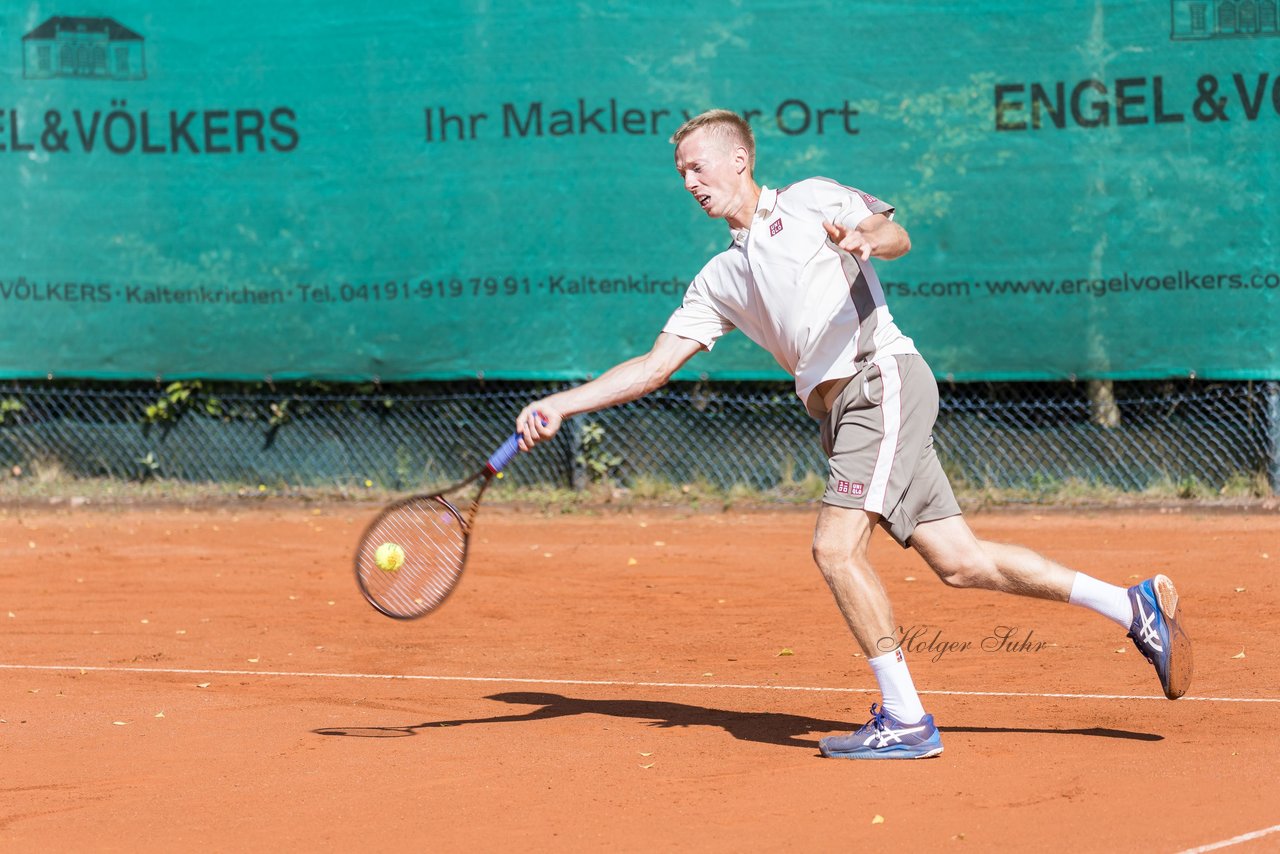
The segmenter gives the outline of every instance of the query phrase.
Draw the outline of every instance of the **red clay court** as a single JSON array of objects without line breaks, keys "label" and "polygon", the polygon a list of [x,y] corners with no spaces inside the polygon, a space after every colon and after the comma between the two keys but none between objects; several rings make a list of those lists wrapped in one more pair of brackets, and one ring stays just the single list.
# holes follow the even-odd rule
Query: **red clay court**
[{"label": "red clay court", "polygon": [[986,514],[971,517],[979,536],[1021,543],[1119,584],[1163,570],[1178,581],[1196,651],[1196,678],[1186,699],[1165,701],[1151,669],[1116,627],[1078,608],[944,587],[915,556],[878,534],[873,553],[903,626],[916,682],[942,729],[946,752],[935,761],[863,763],[819,758],[817,738],[861,724],[876,696],[873,680],[808,554],[812,511],[542,513],[492,507],[482,513],[467,578],[443,610],[418,622],[400,623],[376,614],[356,592],[349,553],[373,506],[329,505],[137,509],[8,507],[0,517],[5,619],[0,735],[7,777],[0,842],[8,850],[366,850],[693,851],[1010,850],[1106,851],[1273,850],[1280,842],[1280,808],[1272,786],[1280,758],[1280,669],[1270,652],[1280,625],[1280,517],[1273,513],[1111,511]]}]

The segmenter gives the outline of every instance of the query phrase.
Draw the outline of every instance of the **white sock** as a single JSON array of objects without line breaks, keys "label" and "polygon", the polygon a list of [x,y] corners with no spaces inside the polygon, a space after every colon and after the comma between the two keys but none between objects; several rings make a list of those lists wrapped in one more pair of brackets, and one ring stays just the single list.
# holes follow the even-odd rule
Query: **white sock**
[{"label": "white sock", "polygon": [[1069,600],[1071,604],[1088,608],[1112,620],[1127,630],[1131,627],[1133,616],[1131,603],[1126,589],[1100,581],[1082,573],[1078,572],[1073,582]]},{"label": "white sock", "polygon": [[900,647],[886,654],[870,659],[869,663],[878,682],[882,697],[881,708],[901,723],[912,724],[921,720],[925,714]]}]

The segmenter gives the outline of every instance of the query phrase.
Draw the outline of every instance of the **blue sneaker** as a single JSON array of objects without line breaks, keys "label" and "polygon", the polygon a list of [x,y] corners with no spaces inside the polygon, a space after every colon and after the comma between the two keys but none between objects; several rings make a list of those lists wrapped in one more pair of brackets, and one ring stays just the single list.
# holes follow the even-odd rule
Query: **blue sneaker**
[{"label": "blue sneaker", "polygon": [[943,752],[943,746],[932,715],[927,715],[915,724],[905,724],[895,719],[874,703],[871,708],[872,718],[858,730],[848,735],[827,737],[820,740],[819,745],[822,755],[831,758],[869,759],[921,759],[936,756]]},{"label": "blue sneaker", "polygon": [[1178,595],[1172,581],[1162,574],[1130,587],[1128,592],[1134,615],[1128,637],[1132,639],[1139,651],[1155,668],[1166,697],[1176,699],[1184,695],[1189,687],[1193,670],[1193,659],[1191,641],[1177,618]]}]

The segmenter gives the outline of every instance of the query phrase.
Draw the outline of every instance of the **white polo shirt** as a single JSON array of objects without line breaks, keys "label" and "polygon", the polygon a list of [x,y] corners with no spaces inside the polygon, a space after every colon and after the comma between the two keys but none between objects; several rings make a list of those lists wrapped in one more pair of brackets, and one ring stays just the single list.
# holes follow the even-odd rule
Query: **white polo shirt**
[{"label": "white polo shirt", "polygon": [[821,224],[825,220],[852,228],[876,212],[892,217],[893,207],[874,197],[825,178],[810,178],[776,191],[763,186],[750,228],[732,230],[733,244],[708,262],[687,289],[683,304],[672,314],[663,331],[699,342],[710,351],[720,337],[736,327],[774,356],[780,366],[795,378],[796,393],[814,418],[826,414],[821,400],[808,400],[823,381],[851,376],[864,366],[883,357],[917,353],[914,343],[897,328],[887,308],[881,284],[871,264],[833,246]]}]

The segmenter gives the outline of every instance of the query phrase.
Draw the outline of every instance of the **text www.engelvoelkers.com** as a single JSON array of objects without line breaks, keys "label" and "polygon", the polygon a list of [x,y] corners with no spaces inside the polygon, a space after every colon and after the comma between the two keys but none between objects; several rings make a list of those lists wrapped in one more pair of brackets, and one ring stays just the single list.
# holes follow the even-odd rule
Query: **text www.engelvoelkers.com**
[{"label": "text www.engelvoelkers.com", "polygon": [[1103,277],[1032,278],[1022,279],[962,279],[914,282],[888,281],[882,282],[886,295],[892,297],[960,298],[988,296],[1006,297],[1027,296],[1085,296],[1098,298],[1126,294],[1169,292],[1280,290],[1280,271],[1263,271],[1220,273],[1180,270],[1173,273],[1154,275],[1138,275],[1127,273]]}]

